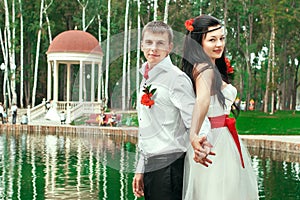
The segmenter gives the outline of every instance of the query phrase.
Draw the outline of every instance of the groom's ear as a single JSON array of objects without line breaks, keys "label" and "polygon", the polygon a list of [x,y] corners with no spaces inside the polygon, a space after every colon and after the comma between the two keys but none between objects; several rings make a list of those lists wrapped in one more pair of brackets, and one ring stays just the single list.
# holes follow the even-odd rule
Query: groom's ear
[{"label": "groom's ear", "polygon": [[169,45],[168,54],[170,54],[174,46],[173,42],[172,41]]}]

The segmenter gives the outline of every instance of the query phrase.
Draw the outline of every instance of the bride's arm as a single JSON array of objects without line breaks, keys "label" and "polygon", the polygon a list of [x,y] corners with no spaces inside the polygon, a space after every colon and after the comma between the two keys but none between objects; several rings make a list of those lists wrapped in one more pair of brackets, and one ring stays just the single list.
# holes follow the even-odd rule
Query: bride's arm
[{"label": "bride's arm", "polygon": [[207,123],[205,120],[209,107],[210,103],[211,89],[211,79],[213,71],[212,69],[208,69],[198,75],[195,81],[196,89],[196,99],[193,111],[192,118],[190,133],[190,140],[195,152],[194,159],[197,162],[207,166],[211,161],[206,158],[207,154],[214,155],[214,153],[210,152],[211,144],[208,143],[205,136],[199,137],[198,136],[201,127],[203,123]]}]

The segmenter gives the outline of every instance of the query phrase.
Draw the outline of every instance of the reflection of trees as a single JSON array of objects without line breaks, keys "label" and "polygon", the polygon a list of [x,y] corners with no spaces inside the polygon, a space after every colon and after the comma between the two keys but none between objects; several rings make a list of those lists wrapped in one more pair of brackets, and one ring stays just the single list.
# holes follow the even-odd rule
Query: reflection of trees
[{"label": "reflection of trees", "polygon": [[[124,199],[133,199],[132,191],[130,183],[133,175],[128,173],[133,168],[133,164],[135,160],[134,143],[129,143],[137,141],[132,137],[125,137],[113,135],[99,134],[58,134],[48,135],[41,133],[24,134],[20,133],[14,133],[8,134],[2,133],[0,136],[0,172],[1,179],[0,184],[0,199],[7,197],[11,199],[37,199],[41,198],[50,199],[54,199],[67,197],[71,199],[103,199],[113,199],[115,195]],[[110,191],[114,191],[112,195]]]},{"label": "reflection of trees", "polygon": [[258,179],[260,197],[265,197],[265,199],[298,199],[300,196],[299,192],[300,184],[300,166],[299,159],[300,159],[298,154],[289,153],[280,151],[273,151],[265,149],[253,148],[248,148],[249,152],[252,156],[252,164],[256,172]]}]

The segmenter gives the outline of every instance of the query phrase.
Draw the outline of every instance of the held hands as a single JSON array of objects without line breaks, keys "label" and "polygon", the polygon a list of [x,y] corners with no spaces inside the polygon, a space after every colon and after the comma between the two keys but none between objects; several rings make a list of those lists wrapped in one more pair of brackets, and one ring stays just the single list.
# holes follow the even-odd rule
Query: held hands
[{"label": "held hands", "polygon": [[144,196],[144,189],[143,174],[139,173],[136,173],[133,179],[132,186],[134,195],[137,197],[141,197]]},{"label": "held hands", "polygon": [[209,164],[213,164],[211,160],[206,157],[209,155],[213,155],[214,157],[215,153],[213,152],[211,152],[211,148],[213,147],[207,140],[206,136],[198,137],[199,136],[194,136],[191,141],[191,144],[194,150],[194,161],[208,167]]}]

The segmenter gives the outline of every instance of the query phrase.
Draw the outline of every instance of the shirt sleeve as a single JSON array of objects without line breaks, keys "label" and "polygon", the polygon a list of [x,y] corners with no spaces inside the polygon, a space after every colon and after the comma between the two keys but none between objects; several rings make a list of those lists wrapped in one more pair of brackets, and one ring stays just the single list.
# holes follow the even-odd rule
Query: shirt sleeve
[{"label": "shirt sleeve", "polygon": [[[192,84],[189,78],[190,77],[188,77],[184,75],[180,75],[175,81],[171,97],[171,99],[174,104],[180,111],[184,124],[188,131],[190,131],[189,130],[191,126],[192,115],[195,102],[195,95]],[[203,134],[206,136],[211,128],[210,123],[207,117],[206,116],[199,132],[199,135]]]},{"label": "shirt sleeve", "polygon": [[145,169],[145,158],[143,154],[141,153],[139,153],[139,155],[138,164],[137,162],[135,173],[144,173]]},{"label": "shirt sleeve", "polygon": [[193,109],[195,102],[195,95],[194,93],[192,84],[189,78],[185,74],[181,74],[174,80],[173,85],[171,92],[170,98],[173,103],[179,110],[185,126],[188,129],[190,129]]}]

